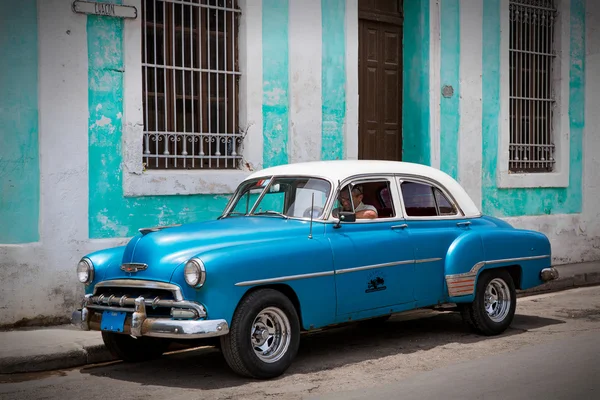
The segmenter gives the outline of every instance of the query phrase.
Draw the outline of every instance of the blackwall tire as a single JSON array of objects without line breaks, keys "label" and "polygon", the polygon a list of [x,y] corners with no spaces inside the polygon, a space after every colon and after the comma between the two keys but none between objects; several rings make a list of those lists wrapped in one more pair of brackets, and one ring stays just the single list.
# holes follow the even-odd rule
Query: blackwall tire
[{"label": "blackwall tire", "polygon": [[280,292],[272,289],[260,289],[250,294],[241,301],[233,317],[229,333],[221,338],[221,349],[226,361],[232,370],[240,375],[260,379],[270,379],[281,375],[288,369],[297,354],[300,338],[300,327],[299,318],[295,308],[291,301]]},{"label": "blackwall tire", "polygon": [[517,300],[514,282],[508,271],[500,269],[491,269],[482,272],[477,281],[475,296],[474,300],[465,311],[469,313],[471,323],[476,332],[488,336],[497,335],[503,333],[511,324],[515,313]]}]

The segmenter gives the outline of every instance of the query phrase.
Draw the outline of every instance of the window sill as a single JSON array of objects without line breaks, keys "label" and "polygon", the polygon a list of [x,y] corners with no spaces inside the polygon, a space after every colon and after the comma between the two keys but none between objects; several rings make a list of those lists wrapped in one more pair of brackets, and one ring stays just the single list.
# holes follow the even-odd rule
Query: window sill
[{"label": "window sill", "polygon": [[123,181],[124,197],[150,196],[173,195],[214,194],[232,194],[240,183],[253,172],[242,170],[216,170],[194,171],[183,170],[157,171],[145,171],[140,174],[124,172]]},{"label": "window sill", "polygon": [[569,187],[569,178],[568,171],[549,173],[510,173],[507,171],[501,171],[498,176],[498,188],[534,188]]}]

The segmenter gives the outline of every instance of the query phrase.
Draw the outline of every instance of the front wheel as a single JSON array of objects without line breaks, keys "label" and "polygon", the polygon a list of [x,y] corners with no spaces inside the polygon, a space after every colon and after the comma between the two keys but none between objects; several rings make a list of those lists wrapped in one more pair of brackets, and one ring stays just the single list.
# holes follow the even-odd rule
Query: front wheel
[{"label": "front wheel", "polygon": [[224,357],[232,370],[240,375],[261,379],[267,379],[279,376],[285,372],[291,364],[297,353],[300,336],[300,323],[295,307],[289,299],[280,292],[272,289],[263,289],[253,292],[242,300],[233,317],[230,332],[226,335],[221,337],[221,346]]},{"label": "front wheel", "polygon": [[510,274],[506,270],[494,269],[483,271],[477,281],[474,301],[470,304],[466,304],[462,306],[461,313],[465,322],[469,324],[478,333],[490,336],[499,334],[505,331],[511,325],[516,309],[516,293],[514,283]]}]

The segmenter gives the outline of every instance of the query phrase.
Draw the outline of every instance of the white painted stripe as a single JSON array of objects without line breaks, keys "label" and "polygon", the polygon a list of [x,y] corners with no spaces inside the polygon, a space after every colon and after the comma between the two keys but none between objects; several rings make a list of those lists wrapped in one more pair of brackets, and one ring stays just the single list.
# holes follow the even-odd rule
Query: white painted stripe
[{"label": "white painted stripe", "polygon": [[460,8],[460,97],[459,110],[460,114],[459,137],[459,181],[473,200],[477,207],[482,208],[482,137],[481,133],[482,125],[482,25],[483,2],[479,0],[462,0]]},{"label": "white painted stripe", "polygon": [[290,87],[289,138],[289,157],[291,163],[318,160],[320,159],[321,146],[322,116],[321,73],[322,69],[322,42],[321,1],[317,0],[289,1],[289,83]]},{"label": "white painted stripe", "polygon": [[346,104],[345,139],[346,144],[345,155],[346,159],[358,159],[358,130],[359,104],[358,79],[358,0],[347,0],[346,5]]},{"label": "white painted stripe", "polygon": [[430,122],[431,166],[440,169],[440,159],[441,155],[440,148],[440,132],[441,82],[440,72],[441,64],[441,40],[440,29],[441,25],[440,20],[440,0],[430,0],[430,47],[429,51],[430,59],[429,92]]}]

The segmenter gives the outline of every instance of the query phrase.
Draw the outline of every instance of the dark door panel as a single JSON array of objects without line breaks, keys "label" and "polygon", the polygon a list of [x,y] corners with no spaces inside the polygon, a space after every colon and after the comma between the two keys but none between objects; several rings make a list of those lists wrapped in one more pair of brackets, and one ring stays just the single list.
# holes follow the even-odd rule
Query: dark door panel
[{"label": "dark door panel", "polygon": [[359,0],[359,7],[359,159],[402,160],[402,105],[402,33],[401,2],[390,0]]}]

